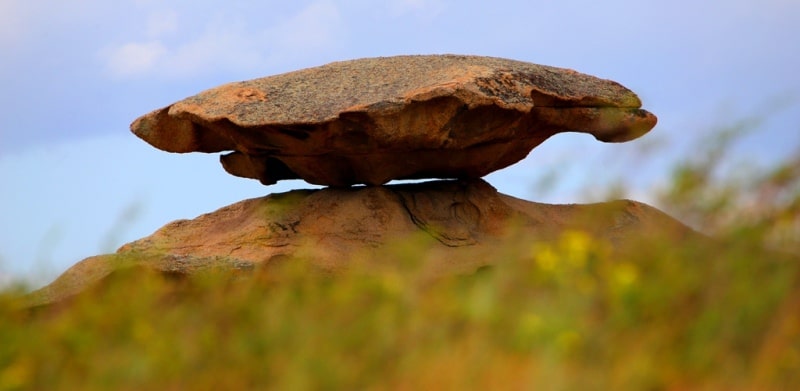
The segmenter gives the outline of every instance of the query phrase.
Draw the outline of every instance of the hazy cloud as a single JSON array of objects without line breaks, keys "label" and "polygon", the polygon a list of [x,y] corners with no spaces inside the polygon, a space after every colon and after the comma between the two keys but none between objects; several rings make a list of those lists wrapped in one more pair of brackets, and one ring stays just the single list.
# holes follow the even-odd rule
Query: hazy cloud
[{"label": "hazy cloud", "polygon": [[25,22],[25,11],[22,6],[21,2],[12,0],[0,1],[0,47],[5,47],[18,44],[24,34]]},{"label": "hazy cloud", "polygon": [[171,77],[189,76],[220,69],[229,70],[238,70],[250,68],[252,64],[262,61],[262,52],[255,46],[252,35],[242,26],[234,24],[226,26],[209,26],[203,35],[194,40],[175,46],[162,61],[162,74]]},{"label": "hazy cloud", "polygon": [[146,24],[146,33],[148,37],[154,38],[171,33],[178,31],[178,16],[176,12],[171,10],[162,10],[164,11],[153,12],[148,16]]},{"label": "hazy cloud", "polygon": [[9,42],[22,43],[38,32],[45,31],[56,31],[77,26],[85,27],[85,23],[89,21],[96,22],[100,15],[108,14],[108,10],[120,8],[117,4],[100,0],[39,0],[35,1],[17,0],[0,0],[0,45]]},{"label": "hazy cloud", "polygon": [[415,16],[425,19],[431,19],[441,13],[445,8],[444,3],[440,0],[394,0],[388,3],[389,11],[397,16],[401,16],[407,14],[415,14]]},{"label": "hazy cloud", "polygon": [[157,63],[162,59],[168,50],[158,41],[151,42],[137,43],[128,43],[121,46],[108,53],[107,58],[107,66],[112,75],[122,77],[135,75],[147,72],[155,68]]},{"label": "hazy cloud", "polygon": [[320,1],[313,3],[291,18],[280,24],[266,33],[274,39],[277,39],[284,49],[288,49],[299,52],[306,50],[322,49],[328,46],[336,44],[336,40],[340,38],[343,24],[339,9],[330,1]]},{"label": "hazy cloud", "polygon": [[[107,72],[114,77],[123,78],[155,74],[167,77],[186,77],[219,70],[232,70],[237,71],[261,68],[268,62],[308,56],[316,52],[329,51],[338,46],[343,35],[344,25],[340,12],[332,1],[324,0],[314,2],[276,24],[254,27],[253,19],[246,19],[244,15],[206,20],[196,36],[189,36],[187,30],[197,26],[180,24],[188,21],[180,20],[176,12],[163,10],[151,13],[143,23],[144,39],[124,43],[103,49],[100,56],[105,60]],[[173,36],[171,40],[166,39],[167,34]]]}]

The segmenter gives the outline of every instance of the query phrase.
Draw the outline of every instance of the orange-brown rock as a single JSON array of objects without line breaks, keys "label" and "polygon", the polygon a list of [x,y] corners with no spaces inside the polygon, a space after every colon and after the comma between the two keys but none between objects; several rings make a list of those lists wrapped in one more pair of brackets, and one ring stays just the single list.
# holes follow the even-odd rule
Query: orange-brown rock
[{"label": "orange-brown rock", "polygon": [[620,142],[638,138],[656,124],[655,116],[640,108],[641,102],[634,93],[617,83],[565,69],[497,58],[451,55],[430,55],[375,58],[346,61],[253,80],[223,85],[206,91],[140,117],[130,127],[135,134],[157,148],[172,152],[230,152],[220,158],[225,169],[233,175],[257,179],[268,185],[283,179],[301,179],[321,185],[383,184],[394,179],[449,178],[477,178],[517,162],[548,137],[561,132],[585,132],[604,142]]},{"label": "orange-brown rock", "polygon": [[174,274],[189,274],[211,269],[233,270],[248,273],[256,270],[270,273],[271,268],[291,262],[307,262],[316,269],[334,273],[352,268],[355,264],[382,267],[398,258],[391,255],[410,240],[419,251],[416,255],[429,277],[466,273],[503,260],[498,254],[511,254],[510,249],[558,239],[565,230],[579,230],[615,246],[664,240],[672,242],[700,235],[656,209],[637,202],[624,200],[607,203],[580,205],[553,205],[530,202],[501,194],[483,180],[466,181],[435,181],[426,183],[340,189],[300,190],[242,201],[191,220],[179,220],[166,225],[150,236],[125,245],[115,254],[87,258],[71,268],[51,284],[32,294],[31,304],[55,302],[75,294],[120,268],[133,264],[155,271]]}]

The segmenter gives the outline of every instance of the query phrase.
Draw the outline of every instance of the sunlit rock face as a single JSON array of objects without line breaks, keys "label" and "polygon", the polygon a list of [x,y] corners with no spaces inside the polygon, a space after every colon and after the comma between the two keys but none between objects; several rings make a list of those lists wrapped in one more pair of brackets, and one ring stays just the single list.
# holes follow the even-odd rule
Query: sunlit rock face
[{"label": "sunlit rock face", "polygon": [[225,169],[235,176],[257,179],[268,186],[284,179],[303,179],[314,184],[342,187],[357,184],[379,185],[395,179],[452,178],[477,178],[516,163],[547,138],[561,132],[585,132],[606,143],[632,140],[654,128],[656,117],[642,108],[636,94],[615,82],[565,69],[499,58],[453,55],[418,55],[351,60],[213,88],[138,118],[130,127],[136,135],[159,149],[172,152],[229,152],[220,158]]}]

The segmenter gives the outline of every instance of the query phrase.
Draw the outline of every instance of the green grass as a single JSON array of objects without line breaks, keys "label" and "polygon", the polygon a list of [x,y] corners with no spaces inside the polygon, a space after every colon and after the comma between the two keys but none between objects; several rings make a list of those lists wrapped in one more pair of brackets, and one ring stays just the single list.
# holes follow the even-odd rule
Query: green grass
[{"label": "green grass", "polygon": [[134,268],[117,272],[90,290],[63,304],[21,310],[16,290],[0,294],[0,390],[29,389],[414,389],[620,389],[643,390],[702,389],[794,389],[800,380],[800,161],[790,162],[736,184],[710,180],[713,165],[704,160],[677,167],[673,186],[663,192],[663,201],[674,214],[715,235],[717,241],[631,242],[618,249],[581,231],[566,231],[555,243],[518,243],[499,252],[497,266],[482,269],[473,275],[448,277],[432,281],[420,278],[419,249],[410,244],[397,252],[391,269],[350,271],[333,276],[293,263],[275,271],[238,275],[207,274],[188,278],[161,275]]}]

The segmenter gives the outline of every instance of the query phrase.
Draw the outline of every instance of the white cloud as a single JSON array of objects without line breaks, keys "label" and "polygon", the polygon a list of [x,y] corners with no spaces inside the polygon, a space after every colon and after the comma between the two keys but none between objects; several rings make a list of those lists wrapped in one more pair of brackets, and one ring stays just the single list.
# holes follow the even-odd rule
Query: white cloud
[{"label": "white cloud", "polygon": [[25,32],[27,26],[25,22],[27,14],[22,1],[8,0],[0,1],[0,47],[10,46],[20,44]]},{"label": "white cloud", "polygon": [[167,53],[167,49],[158,41],[140,43],[127,43],[115,49],[110,50],[107,56],[107,66],[108,70],[113,76],[120,77],[127,77],[151,71],[155,68],[160,59]]},{"label": "white cloud", "polygon": [[236,25],[210,28],[201,36],[196,39],[173,48],[163,60],[163,74],[172,77],[184,76],[185,77],[213,70],[223,69],[228,70],[237,70],[248,69],[263,61],[264,53],[258,48],[254,39],[246,30]]},{"label": "white cloud", "polygon": [[441,0],[394,0],[389,3],[390,12],[398,16],[405,15],[411,13],[428,20],[433,18],[441,13],[445,7]]},{"label": "white cloud", "polygon": [[52,32],[68,30],[79,30],[86,27],[87,22],[96,22],[111,10],[121,8],[115,3],[99,0],[75,0],[71,1],[57,0],[39,0],[35,1],[19,0],[0,0],[0,45],[8,45],[21,46],[31,44],[31,40],[41,39],[43,35],[37,33],[48,31]]},{"label": "white cloud", "polygon": [[[319,53],[329,52],[340,45],[344,34],[344,24],[338,7],[330,0],[321,0],[312,3],[290,16],[270,26],[254,25],[259,20],[251,15],[214,15],[199,29],[178,24],[178,13],[163,10],[149,14],[143,28],[145,39],[128,42],[102,51],[100,56],[106,61],[107,72],[116,77],[134,77],[146,74],[170,77],[188,77],[219,70],[234,71],[244,71],[264,68],[267,63],[309,57]],[[188,30],[201,31],[193,36],[188,36]],[[167,34],[172,35],[170,40],[165,39]]]},{"label": "white cloud", "polygon": [[148,16],[146,24],[146,33],[149,38],[157,38],[169,33],[175,33],[178,29],[178,17],[177,13],[171,10],[162,10],[164,11],[153,12]]},{"label": "white cloud", "polygon": [[298,14],[284,22],[268,33],[279,40],[284,49],[291,49],[299,53],[305,50],[321,49],[334,44],[341,37],[342,19],[338,8],[330,1],[318,1],[301,10]]},{"label": "white cloud", "polygon": [[430,0],[396,0],[391,3],[391,6],[401,10],[403,9],[407,10],[410,9],[417,10],[426,8],[430,4]]}]

